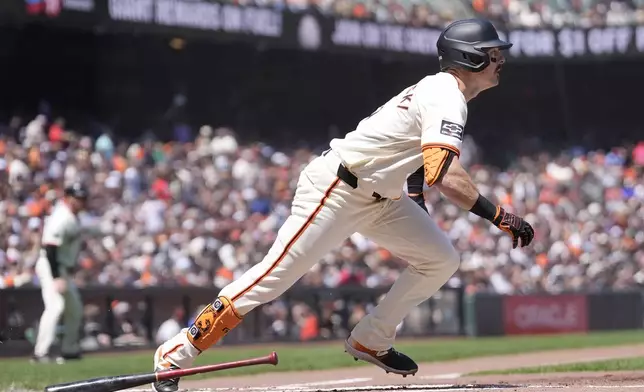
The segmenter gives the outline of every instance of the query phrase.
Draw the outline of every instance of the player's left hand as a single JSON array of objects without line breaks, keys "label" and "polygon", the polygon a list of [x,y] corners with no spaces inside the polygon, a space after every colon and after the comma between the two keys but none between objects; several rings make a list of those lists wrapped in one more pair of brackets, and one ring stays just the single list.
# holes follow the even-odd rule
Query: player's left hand
[{"label": "player's left hand", "polygon": [[511,235],[513,242],[513,249],[518,246],[519,239],[521,239],[521,247],[529,246],[534,237],[534,231],[531,225],[526,221],[524,219],[506,211],[503,208],[499,207],[499,212],[492,222],[495,226]]}]

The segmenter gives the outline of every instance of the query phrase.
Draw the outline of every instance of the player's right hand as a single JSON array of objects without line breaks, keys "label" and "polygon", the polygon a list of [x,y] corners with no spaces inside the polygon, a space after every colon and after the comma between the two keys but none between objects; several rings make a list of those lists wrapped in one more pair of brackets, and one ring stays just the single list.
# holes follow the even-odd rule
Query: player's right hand
[{"label": "player's right hand", "polygon": [[506,212],[503,208],[498,207],[498,212],[492,222],[495,226],[511,235],[513,242],[513,249],[517,247],[519,239],[521,239],[521,247],[524,247],[530,244],[534,237],[534,231],[531,225],[523,219],[511,213]]},{"label": "player's right hand", "polygon": [[67,290],[67,283],[65,279],[63,278],[55,278],[53,284],[54,282],[54,286],[57,292],[62,294],[63,293]]}]

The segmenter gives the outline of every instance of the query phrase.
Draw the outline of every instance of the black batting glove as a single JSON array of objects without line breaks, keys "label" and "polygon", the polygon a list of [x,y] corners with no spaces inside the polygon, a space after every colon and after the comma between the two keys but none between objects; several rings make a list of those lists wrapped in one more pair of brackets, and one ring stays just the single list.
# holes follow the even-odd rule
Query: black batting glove
[{"label": "black batting glove", "polygon": [[507,212],[502,207],[497,207],[497,213],[495,217],[491,222],[501,230],[506,232],[511,235],[513,242],[513,249],[517,248],[519,239],[521,239],[521,247],[528,246],[532,241],[534,237],[534,231],[531,225],[523,219],[511,213]]},{"label": "black batting glove", "polygon": [[419,194],[411,194],[409,195],[412,200],[421,207],[424,211],[428,213],[428,210],[425,203],[424,195],[421,193]]}]

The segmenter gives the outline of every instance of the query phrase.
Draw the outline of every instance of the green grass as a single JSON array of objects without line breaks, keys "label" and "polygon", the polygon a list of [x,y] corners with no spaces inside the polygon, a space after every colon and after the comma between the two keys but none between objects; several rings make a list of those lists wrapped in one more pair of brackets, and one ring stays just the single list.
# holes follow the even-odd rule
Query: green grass
[{"label": "green grass", "polygon": [[[644,342],[644,330],[585,334],[483,338],[402,340],[395,346],[419,362],[444,361],[465,358],[571,348],[595,347],[639,343]],[[41,389],[47,385],[103,376],[147,372],[151,370],[152,352],[131,352],[127,353],[103,355],[87,355],[83,361],[62,365],[31,365],[26,358],[0,360],[0,389],[6,389],[11,386],[32,389]],[[317,370],[369,365],[362,361],[356,362],[348,355],[344,353],[341,342],[319,344],[304,344],[251,347],[215,346],[201,355],[195,365],[228,361],[267,355],[272,349],[278,352],[280,362],[278,366],[264,365],[189,377],[189,380],[217,376],[251,374],[276,371]]]},{"label": "green grass", "polygon": [[584,372],[607,371],[640,371],[644,370],[644,357],[636,357],[634,358],[629,358],[589,362],[544,366],[520,368],[497,371],[488,371],[473,373],[470,375],[511,374],[533,374],[565,372]]}]

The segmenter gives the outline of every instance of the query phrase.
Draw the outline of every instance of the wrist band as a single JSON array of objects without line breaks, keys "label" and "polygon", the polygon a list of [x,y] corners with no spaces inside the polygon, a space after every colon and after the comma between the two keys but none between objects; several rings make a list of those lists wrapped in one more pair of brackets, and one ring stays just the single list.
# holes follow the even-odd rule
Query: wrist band
[{"label": "wrist band", "polygon": [[497,214],[497,207],[493,204],[486,198],[482,195],[480,193],[477,199],[470,211],[471,212],[481,217],[490,221],[494,220]]}]

